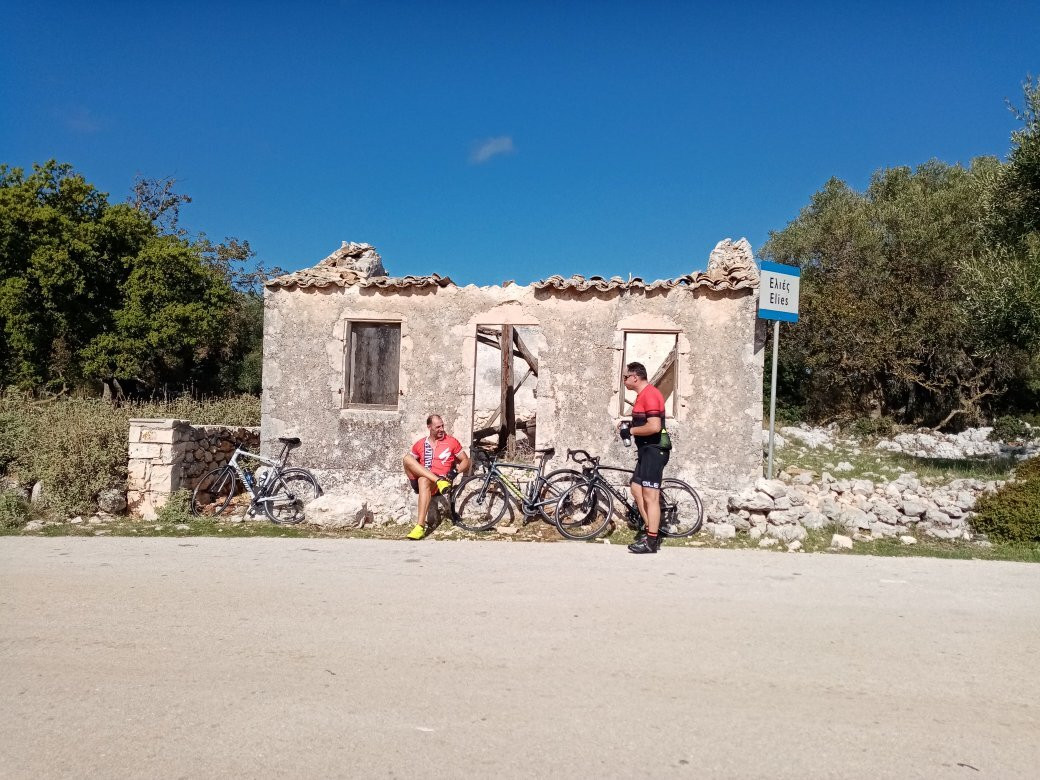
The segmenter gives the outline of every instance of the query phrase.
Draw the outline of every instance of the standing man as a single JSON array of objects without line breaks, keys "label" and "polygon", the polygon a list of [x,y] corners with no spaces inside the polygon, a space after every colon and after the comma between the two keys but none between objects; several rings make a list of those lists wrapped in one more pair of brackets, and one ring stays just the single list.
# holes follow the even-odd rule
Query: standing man
[{"label": "standing man", "polygon": [[649,383],[645,366],[637,362],[627,364],[623,380],[626,390],[634,390],[637,394],[632,410],[632,422],[622,421],[618,427],[622,437],[633,436],[637,447],[637,463],[631,482],[631,493],[643,519],[644,526],[637,535],[635,542],[627,547],[630,552],[640,554],[657,553],[660,543],[660,487],[663,477],[663,470],[670,457],[670,447],[663,447],[662,434],[665,422],[665,400],[659,390]]},{"label": "standing man", "polygon": [[413,489],[418,495],[418,523],[406,537],[413,540],[421,540],[426,534],[426,520],[433,494],[444,492],[451,487],[452,481],[457,471],[467,471],[471,462],[458,440],[446,433],[443,421],[439,415],[432,414],[426,419],[429,435],[419,439],[403,458],[403,467]]}]

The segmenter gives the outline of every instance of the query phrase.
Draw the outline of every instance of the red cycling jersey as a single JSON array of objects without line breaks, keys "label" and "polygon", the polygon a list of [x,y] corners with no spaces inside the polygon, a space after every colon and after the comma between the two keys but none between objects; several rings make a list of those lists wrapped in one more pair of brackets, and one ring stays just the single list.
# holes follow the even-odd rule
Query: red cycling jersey
[{"label": "red cycling jersey", "polygon": [[463,448],[459,441],[450,435],[446,435],[443,439],[432,441],[427,437],[423,437],[414,444],[410,451],[417,460],[438,476],[444,476],[450,473],[458,460]]},{"label": "red cycling jersey", "polygon": [[[648,384],[638,394],[632,408],[632,427],[638,427],[644,425],[650,417],[659,417],[662,429],[665,425],[665,399],[657,388]],[[637,446],[653,444],[660,444],[661,436],[659,432],[648,436],[635,436]]]}]

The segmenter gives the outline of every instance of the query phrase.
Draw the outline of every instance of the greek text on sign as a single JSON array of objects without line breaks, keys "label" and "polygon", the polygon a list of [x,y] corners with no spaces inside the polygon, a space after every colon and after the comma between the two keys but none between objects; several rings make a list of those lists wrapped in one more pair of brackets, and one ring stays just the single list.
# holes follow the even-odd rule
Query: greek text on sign
[{"label": "greek text on sign", "polygon": [[759,318],[792,322],[798,322],[798,311],[800,280],[800,268],[767,261],[763,261],[761,267],[759,293]]}]

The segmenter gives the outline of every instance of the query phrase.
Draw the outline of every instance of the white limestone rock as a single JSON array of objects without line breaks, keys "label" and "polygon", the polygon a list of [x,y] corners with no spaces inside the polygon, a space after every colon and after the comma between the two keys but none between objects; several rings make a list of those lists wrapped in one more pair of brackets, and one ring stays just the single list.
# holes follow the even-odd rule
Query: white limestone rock
[{"label": "white limestone rock", "polygon": [[924,503],[916,500],[910,499],[908,500],[904,500],[902,504],[902,513],[909,518],[918,518],[925,514],[927,507]]},{"label": "white limestone rock", "polygon": [[821,512],[813,510],[809,512],[800,519],[802,526],[809,530],[816,530],[824,527],[829,521],[827,516]]},{"label": "white limestone rock", "polygon": [[354,495],[331,492],[324,494],[306,505],[306,522],[325,528],[359,528],[369,519],[370,515],[366,502]]},{"label": "white limestone rock", "polygon": [[728,523],[721,523],[719,524],[712,524],[708,526],[712,536],[716,539],[722,540],[735,538],[736,534],[736,528],[732,525]]},{"label": "white limestone rock", "polygon": [[729,498],[728,505],[730,511],[745,510],[752,512],[767,512],[773,509],[774,503],[772,498],[767,494],[754,490],[749,490]]},{"label": "white limestone rock", "polygon": [[848,536],[837,534],[833,534],[830,546],[833,549],[852,549],[853,545],[853,540]]},{"label": "white limestone rock", "polygon": [[803,540],[807,534],[806,530],[803,526],[796,524],[788,525],[770,525],[766,532],[768,536],[778,539],[784,542],[789,542],[797,540]]},{"label": "white limestone rock", "polygon": [[768,480],[760,477],[755,484],[755,489],[760,492],[765,494],[775,501],[777,499],[787,495],[787,487],[781,482],[777,480]]}]

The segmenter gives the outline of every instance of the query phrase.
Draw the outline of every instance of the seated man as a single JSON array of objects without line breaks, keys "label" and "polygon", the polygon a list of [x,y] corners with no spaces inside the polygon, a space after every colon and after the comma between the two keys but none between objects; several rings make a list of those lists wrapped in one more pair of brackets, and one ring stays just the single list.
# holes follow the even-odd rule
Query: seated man
[{"label": "seated man", "polygon": [[439,415],[434,414],[427,417],[428,436],[418,440],[403,459],[403,466],[413,489],[418,495],[418,522],[406,538],[416,540],[422,539],[425,535],[427,514],[433,495],[448,489],[455,474],[459,471],[465,472],[471,463],[458,440],[446,433],[443,421]]}]

